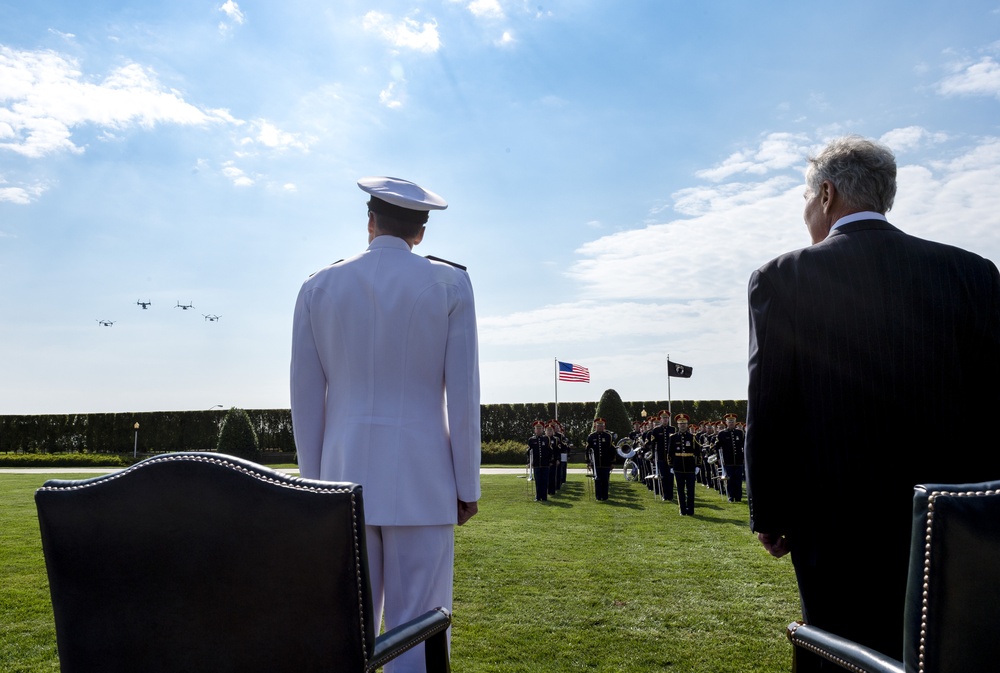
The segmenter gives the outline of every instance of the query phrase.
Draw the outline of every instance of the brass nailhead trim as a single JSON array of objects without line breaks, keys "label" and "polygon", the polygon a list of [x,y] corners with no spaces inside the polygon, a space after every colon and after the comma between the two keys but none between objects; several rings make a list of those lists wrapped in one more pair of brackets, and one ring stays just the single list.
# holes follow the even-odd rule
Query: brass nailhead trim
[{"label": "brass nailhead trim", "polygon": [[929,604],[931,561],[931,548],[934,514],[934,506],[937,498],[941,496],[960,497],[977,497],[999,495],[1000,491],[994,490],[987,490],[983,491],[967,491],[961,492],[931,491],[928,496],[928,512],[925,533],[924,558],[924,567],[922,588],[921,615],[918,668],[919,673],[926,673],[926,656]]}]

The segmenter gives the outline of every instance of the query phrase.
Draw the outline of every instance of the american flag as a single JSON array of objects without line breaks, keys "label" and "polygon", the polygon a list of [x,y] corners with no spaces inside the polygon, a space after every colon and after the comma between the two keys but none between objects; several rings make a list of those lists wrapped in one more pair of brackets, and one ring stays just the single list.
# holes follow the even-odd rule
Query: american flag
[{"label": "american flag", "polygon": [[558,380],[563,381],[590,383],[589,369],[575,364],[558,361]]}]

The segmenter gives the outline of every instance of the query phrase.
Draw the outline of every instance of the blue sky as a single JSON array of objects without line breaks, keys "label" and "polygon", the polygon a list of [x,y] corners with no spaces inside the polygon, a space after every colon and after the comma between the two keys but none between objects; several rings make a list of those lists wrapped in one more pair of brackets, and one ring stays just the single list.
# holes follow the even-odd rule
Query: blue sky
[{"label": "blue sky", "polygon": [[477,294],[484,402],[552,401],[555,357],[590,368],[592,384],[561,383],[558,401],[594,400],[611,387],[627,400],[666,399],[665,357],[695,368],[692,379],[671,379],[672,399],[744,399],[746,392],[746,284],[751,271],[778,254],[809,244],[801,214],[804,158],[834,136],[851,132],[881,139],[896,151],[901,183],[890,221],[912,233],[1000,257],[1000,2],[841,2],[835,7],[806,3],[454,0],[431,2],[179,1],[0,2],[0,414],[286,407],[291,315],[298,287],[311,272],[365,248],[365,196],[354,184],[363,175],[392,175],[417,181],[448,199],[449,210],[433,214],[419,251],[467,265]]}]

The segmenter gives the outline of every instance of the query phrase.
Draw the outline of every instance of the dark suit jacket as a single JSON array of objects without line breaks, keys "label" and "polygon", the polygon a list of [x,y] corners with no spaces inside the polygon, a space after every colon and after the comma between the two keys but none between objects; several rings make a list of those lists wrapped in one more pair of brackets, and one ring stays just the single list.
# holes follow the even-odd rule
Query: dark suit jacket
[{"label": "dark suit jacket", "polygon": [[[748,418],[745,452],[752,529],[761,532],[787,535],[806,621],[901,660],[902,631],[914,485],[923,482],[965,483],[1000,478],[1000,448],[985,442],[974,447],[960,443],[949,427],[957,421],[986,421],[1000,409],[1000,275],[993,263],[967,251],[911,237],[879,219],[841,225],[821,243],[774,259],[752,275],[749,286],[750,332]],[[798,670],[812,670],[802,661]]]},{"label": "dark suit jacket", "polygon": [[792,536],[808,532],[829,536],[868,531],[873,538],[893,529],[907,547],[914,485],[921,482],[966,482],[1000,478],[1000,446],[962,446],[948,427],[955,422],[985,421],[1000,411],[1000,275],[992,262],[964,250],[911,237],[880,219],[843,224],[819,244],[778,257],[753,273],[749,286],[750,332],[748,418],[745,464],[753,530]]}]

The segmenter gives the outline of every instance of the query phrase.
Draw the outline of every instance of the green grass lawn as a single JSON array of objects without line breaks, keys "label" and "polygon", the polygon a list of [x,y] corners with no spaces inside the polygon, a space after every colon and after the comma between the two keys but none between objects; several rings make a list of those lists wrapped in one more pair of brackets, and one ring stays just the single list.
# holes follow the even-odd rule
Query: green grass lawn
[{"label": "green grass lawn", "polygon": [[[611,501],[595,503],[583,475],[570,475],[561,492],[546,503],[534,503],[525,479],[511,475],[484,475],[480,514],[457,532],[452,666],[456,673],[523,671],[596,671],[640,673],[663,671],[738,673],[790,670],[791,649],[784,637],[784,626],[799,615],[794,576],[789,561],[769,558],[748,529],[746,504],[734,504],[698,485],[695,517],[680,517],[675,504],[656,501],[643,486],[623,482],[620,473],[612,476]],[[0,669],[8,673],[58,671],[53,623],[32,495],[46,475],[0,475]]]}]

